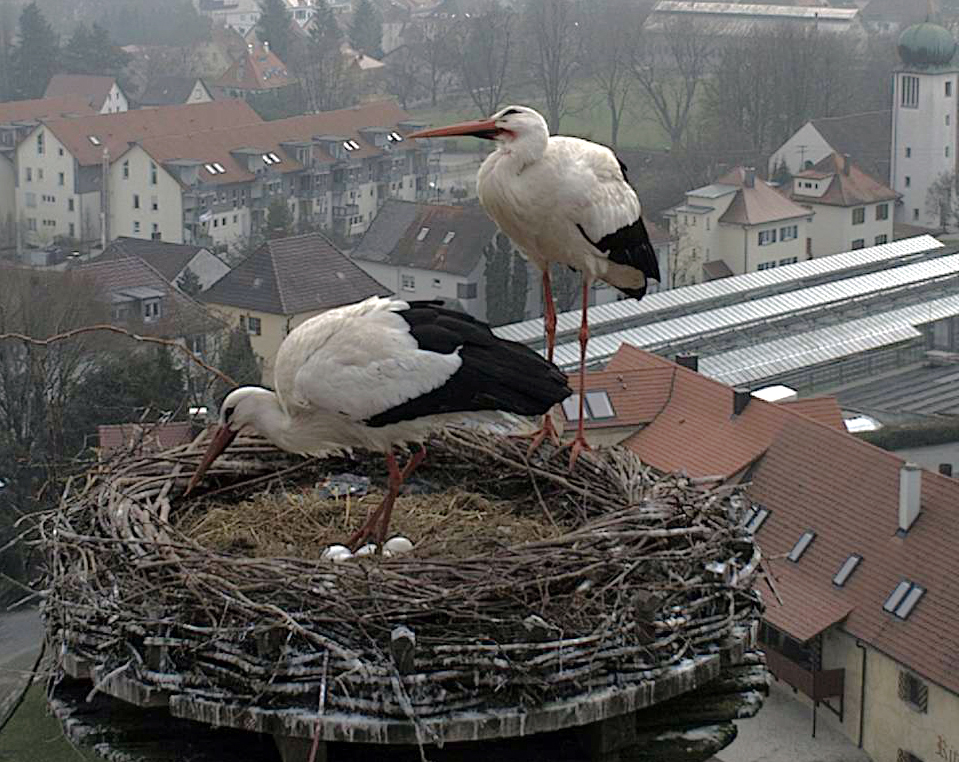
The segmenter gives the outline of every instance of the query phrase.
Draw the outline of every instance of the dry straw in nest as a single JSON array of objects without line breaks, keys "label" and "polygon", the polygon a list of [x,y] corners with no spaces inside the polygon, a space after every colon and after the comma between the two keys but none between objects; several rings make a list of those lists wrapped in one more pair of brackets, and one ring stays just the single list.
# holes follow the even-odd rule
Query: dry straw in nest
[{"label": "dry straw in nest", "polygon": [[[156,455],[133,457],[67,487],[61,505],[41,523],[41,540],[50,564],[46,606],[47,625],[64,652],[146,685],[192,696],[262,707],[315,707],[318,693],[327,707],[373,718],[425,719],[475,707],[535,707],[547,701],[647,679],[686,658],[720,650],[739,625],[755,620],[759,602],[750,587],[760,558],[730,499],[733,489],[677,476],[656,477],[628,451],[616,449],[583,455],[574,475],[567,474],[564,455],[543,446],[544,456],[527,463],[524,442],[456,430],[431,443],[422,474],[440,493],[402,499],[395,525],[418,544],[406,557],[358,559],[336,564],[317,559],[323,545],[343,537],[366,516],[367,503],[352,504],[348,523],[343,499],[325,507],[309,497],[316,482],[342,471],[382,476],[381,457],[301,459],[280,452],[261,440],[240,438],[210,472],[207,493],[184,500],[182,492],[206,445],[204,440]],[[401,657],[390,645],[399,625],[415,633],[415,652]],[[257,521],[257,505],[273,517]]]}]

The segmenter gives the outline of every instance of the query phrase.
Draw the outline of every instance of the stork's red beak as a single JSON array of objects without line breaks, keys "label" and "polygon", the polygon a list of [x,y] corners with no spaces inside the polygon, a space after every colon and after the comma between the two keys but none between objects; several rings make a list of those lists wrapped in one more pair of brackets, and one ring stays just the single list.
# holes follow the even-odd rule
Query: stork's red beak
[{"label": "stork's red beak", "polygon": [[493,139],[504,131],[496,125],[495,120],[491,119],[468,121],[443,127],[418,131],[408,136],[412,138],[447,137],[454,136],[471,136],[486,139]]},{"label": "stork's red beak", "polygon": [[233,430],[228,426],[219,426],[216,431],[196,471],[192,477],[188,485],[184,495],[188,494],[194,489],[210,466],[223,451],[232,443],[238,432]]}]

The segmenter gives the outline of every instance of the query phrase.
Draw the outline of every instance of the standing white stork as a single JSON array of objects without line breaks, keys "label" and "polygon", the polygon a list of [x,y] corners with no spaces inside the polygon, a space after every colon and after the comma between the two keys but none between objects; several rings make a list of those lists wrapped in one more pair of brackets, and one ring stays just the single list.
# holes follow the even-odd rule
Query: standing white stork
[{"label": "standing white stork", "polygon": [[[582,318],[579,338],[581,350],[578,430],[570,452],[570,470],[582,449],[589,449],[584,437],[585,355],[589,335],[587,313],[590,286],[598,278],[638,300],[646,293],[647,279],[660,280],[658,263],[642,218],[640,201],[626,179],[626,168],[609,148],[582,139],[549,135],[546,120],[529,107],[508,106],[487,119],[420,131],[409,137],[418,138],[468,135],[495,140],[499,145],[480,166],[477,182],[478,196],[486,212],[542,272],[547,357],[551,362],[555,343],[556,316],[548,268],[553,261],[574,268],[582,273]],[[530,453],[548,436],[559,441],[548,413],[530,447]]]},{"label": "standing white stork", "polygon": [[280,448],[295,453],[316,454],[335,448],[358,447],[385,452],[389,474],[388,491],[379,507],[347,543],[354,549],[370,536],[382,546],[400,487],[426,455],[423,446],[400,471],[393,446],[423,441],[430,432],[455,422],[504,420],[504,415],[540,416],[572,393],[564,373],[525,345],[496,338],[487,325],[465,314],[443,308],[440,302],[409,302],[376,296],[361,302],[327,311],[304,322],[288,335],[278,350],[274,366],[275,391],[249,385],[229,392],[221,406],[219,425],[186,491],[192,490],[215,459],[225,450],[243,427],[249,426]]}]

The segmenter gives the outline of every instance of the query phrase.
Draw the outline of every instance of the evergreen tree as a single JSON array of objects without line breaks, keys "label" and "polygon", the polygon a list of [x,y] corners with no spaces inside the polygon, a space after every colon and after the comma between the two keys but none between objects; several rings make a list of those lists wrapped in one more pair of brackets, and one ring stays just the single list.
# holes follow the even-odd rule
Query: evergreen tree
[{"label": "evergreen tree", "polygon": [[[261,383],[261,362],[253,350],[249,334],[240,328],[236,328],[230,332],[225,346],[222,350],[218,359],[218,368],[224,373],[233,379],[239,385],[256,385]],[[217,400],[221,400],[232,389],[222,382],[217,380],[214,392]]]},{"label": "evergreen tree", "polygon": [[511,241],[505,234],[498,233],[493,241],[485,249],[486,262],[485,267],[487,311],[487,320],[493,327],[522,320],[524,316],[528,284],[526,261],[514,253]]},{"label": "evergreen tree", "polygon": [[256,26],[257,36],[261,41],[269,43],[270,50],[276,54],[284,63],[288,63],[292,38],[290,26],[291,20],[288,14],[284,0],[260,0],[259,5],[261,14]]},{"label": "evergreen tree", "polygon": [[13,93],[18,99],[38,98],[42,96],[50,79],[59,69],[59,38],[38,7],[35,0],[23,8],[19,20],[19,37],[13,50],[11,64]]},{"label": "evergreen tree", "polygon": [[781,185],[787,183],[791,178],[791,174],[788,165],[786,164],[785,159],[781,157],[779,162],[774,167],[773,174],[770,180]]},{"label": "evergreen tree", "polygon": [[293,223],[292,215],[284,198],[276,198],[270,204],[268,208],[266,220],[266,227],[267,237],[271,239],[282,238],[288,236]]},{"label": "evergreen tree", "polygon": [[177,281],[176,284],[179,289],[191,297],[195,297],[202,291],[202,285],[198,275],[188,267],[187,267]]},{"label": "evergreen tree", "polygon": [[310,111],[319,112],[347,107],[355,102],[356,89],[354,78],[341,48],[343,34],[331,9],[323,0],[318,0],[315,22],[310,31],[310,35],[301,48],[302,54],[297,68],[301,76],[300,82]]},{"label": "evergreen tree", "polygon": [[383,57],[382,46],[382,17],[379,11],[370,0],[359,0],[354,10],[352,23],[349,31],[351,44],[354,49],[375,58]]},{"label": "evergreen tree", "polygon": [[0,102],[13,98],[12,83],[12,56],[16,26],[16,19],[14,14],[13,5],[3,3],[0,7]]}]

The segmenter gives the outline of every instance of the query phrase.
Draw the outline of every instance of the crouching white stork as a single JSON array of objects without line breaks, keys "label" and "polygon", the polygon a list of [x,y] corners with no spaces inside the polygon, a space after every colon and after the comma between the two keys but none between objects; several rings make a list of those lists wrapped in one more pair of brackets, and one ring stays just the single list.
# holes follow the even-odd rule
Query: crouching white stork
[{"label": "crouching white stork", "polygon": [[504,420],[504,415],[539,416],[572,393],[564,373],[525,345],[496,338],[486,325],[465,314],[443,308],[440,302],[412,302],[375,297],[313,317],[293,330],[280,345],[274,364],[275,391],[249,385],[231,391],[222,402],[218,427],[186,491],[192,490],[215,459],[227,448],[241,429],[248,426],[284,450],[312,455],[335,448],[358,447],[385,452],[389,475],[388,491],[379,507],[347,543],[354,549],[370,536],[382,547],[400,487],[426,455],[422,446],[400,471],[393,447],[424,440],[433,430],[457,422]]},{"label": "crouching white stork", "polygon": [[[409,137],[418,138],[470,135],[497,141],[499,147],[487,157],[478,171],[478,196],[484,208],[502,230],[542,272],[547,357],[551,362],[555,343],[556,316],[548,271],[551,262],[558,262],[582,273],[582,319],[579,337],[581,352],[578,432],[571,446],[570,469],[574,466],[579,452],[587,446],[583,430],[585,355],[589,335],[587,313],[589,290],[594,279],[602,280],[637,300],[646,293],[647,279],[660,280],[659,266],[642,218],[640,201],[626,179],[626,168],[609,148],[578,138],[549,135],[546,120],[532,108],[510,105],[487,119],[417,132]],[[548,413],[530,447],[530,453],[548,436],[559,441]]]}]

